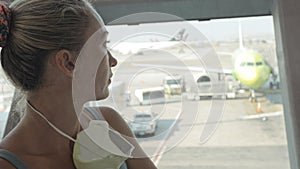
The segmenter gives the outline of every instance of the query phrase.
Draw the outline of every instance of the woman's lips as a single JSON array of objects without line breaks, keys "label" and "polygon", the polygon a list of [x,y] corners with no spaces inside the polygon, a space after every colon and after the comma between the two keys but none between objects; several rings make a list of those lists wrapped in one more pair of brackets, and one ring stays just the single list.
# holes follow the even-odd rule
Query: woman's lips
[{"label": "woman's lips", "polygon": [[110,84],[111,83],[111,79],[113,75],[112,72],[109,77],[109,79],[108,83]]}]

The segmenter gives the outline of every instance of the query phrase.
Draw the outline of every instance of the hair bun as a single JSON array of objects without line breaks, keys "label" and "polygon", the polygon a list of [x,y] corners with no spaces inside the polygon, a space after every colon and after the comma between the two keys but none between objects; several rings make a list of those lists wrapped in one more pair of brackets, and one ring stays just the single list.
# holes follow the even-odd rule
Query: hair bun
[{"label": "hair bun", "polygon": [[11,18],[11,11],[7,2],[0,1],[0,47],[2,47],[6,46],[7,42],[7,38],[9,33],[10,22]]}]

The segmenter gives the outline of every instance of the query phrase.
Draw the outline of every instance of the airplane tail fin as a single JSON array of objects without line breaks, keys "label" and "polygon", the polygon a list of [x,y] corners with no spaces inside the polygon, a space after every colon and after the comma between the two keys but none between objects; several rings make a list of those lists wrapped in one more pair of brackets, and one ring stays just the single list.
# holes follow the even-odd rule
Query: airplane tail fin
[{"label": "airplane tail fin", "polygon": [[239,48],[242,49],[244,48],[243,42],[242,29],[241,21],[239,19]]},{"label": "airplane tail fin", "polygon": [[181,29],[174,34],[169,40],[170,41],[182,41],[180,40],[185,41],[187,39],[188,35],[189,34],[185,34],[185,30],[186,31],[183,27],[183,29]]}]

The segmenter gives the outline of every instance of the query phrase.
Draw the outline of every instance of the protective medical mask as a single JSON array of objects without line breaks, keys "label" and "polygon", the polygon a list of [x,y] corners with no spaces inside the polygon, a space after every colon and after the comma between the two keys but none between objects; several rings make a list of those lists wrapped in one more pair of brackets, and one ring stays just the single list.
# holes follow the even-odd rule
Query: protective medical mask
[{"label": "protective medical mask", "polygon": [[75,143],[73,151],[73,160],[75,165],[77,169],[119,169],[122,164],[128,157],[132,157],[131,154],[134,148],[135,147],[131,144],[118,133],[110,128],[107,122],[103,120],[91,120],[88,127],[82,131],[77,134],[76,140],[69,136],[65,133],[53,125],[43,114],[38,111],[27,101],[27,105],[34,111],[38,114],[55,130],[60,134],[65,137],[71,140]]}]

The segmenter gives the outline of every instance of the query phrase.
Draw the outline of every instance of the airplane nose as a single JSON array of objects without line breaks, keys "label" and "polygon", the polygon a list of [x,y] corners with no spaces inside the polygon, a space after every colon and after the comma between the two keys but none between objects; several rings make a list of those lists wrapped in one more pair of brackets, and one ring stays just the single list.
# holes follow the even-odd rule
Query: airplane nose
[{"label": "airplane nose", "polygon": [[248,70],[250,69],[246,70],[240,73],[241,78],[243,78],[245,80],[250,81],[254,80],[257,76],[257,72],[253,69],[254,70]]}]

